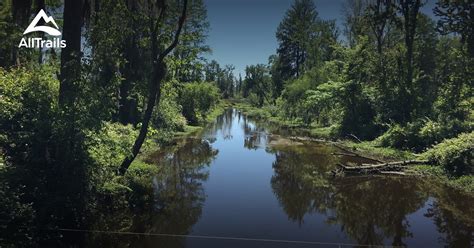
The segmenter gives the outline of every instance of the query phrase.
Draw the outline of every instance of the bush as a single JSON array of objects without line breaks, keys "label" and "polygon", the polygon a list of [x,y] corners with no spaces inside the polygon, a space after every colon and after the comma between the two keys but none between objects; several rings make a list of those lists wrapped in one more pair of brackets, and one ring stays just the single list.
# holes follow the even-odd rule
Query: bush
[{"label": "bush", "polygon": [[47,66],[30,68],[15,68],[11,70],[0,69],[0,146],[5,156],[5,160],[16,165],[23,165],[34,168],[33,164],[46,164],[49,152],[47,149],[51,142],[51,138],[53,134],[53,123],[57,114],[57,102],[59,87],[59,82],[54,76],[54,68]]},{"label": "bush", "polygon": [[417,133],[419,128],[414,125],[409,123],[405,126],[400,126],[402,125],[396,124],[392,125],[383,135],[379,136],[376,140],[381,146],[402,149],[409,149],[415,146],[414,142],[418,141]]},{"label": "bush", "polygon": [[[116,172],[118,171],[120,165],[125,157],[130,153],[136,137],[139,131],[131,125],[123,125],[119,123],[105,123],[99,132],[91,132],[87,143],[89,155],[93,164],[90,175],[92,186],[96,188],[98,192],[111,195],[122,193],[125,191],[133,191],[138,190],[144,187],[151,184],[151,178],[155,173],[157,169],[156,165],[152,165],[146,164],[137,158],[128,169],[125,179],[118,177]],[[150,148],[153,144],[151,139],[147,139],[144,145],[144,149]],[[150,137],[160,132],[152,128],[149,133]]]},{"label": "bush", "polygon": [[189,123],[193,124],[197,124],[203,121],[208,113],[216,106],[219,101],[219,89],[214,85],[210,83],[188,83],[184,85],[180,95],[179,103],[182,107],[182,112],[185,117]]},{"label": "bush", "polygon": [[424,155],[431,163],[434,163],[443,167],[448,171],[457,176],[468,174],[474,174],[474,131],[469,133],[464,133],[455,138],[448,139],[436,145],[432,148],[427,151]]},{"label": "bush", "polygon": [[104,190],[108,191],[106,188],[111,186],[105,182],[112,182],[115,178],[120,165],[124,158],[131,152],[130,148],[133,146],[135,138],[139,132],[130,125],[124,125],[117,123],[104,123],[102,129],[97,132],[90,132],[87,146],[89,155],[93,164],[91,173],[90,173],[93,185],[100,191]]},{"label": "bush", "polygon": [[387,147],[391,147],[401,149],[410,149],[419,152],[431,146],[440,142],[444,139],[454,137],[458,134],[469,130],[469,126],[458,120],[453,120],[443,123],[433,121],[428,119],[421,120],[409,123],[403,126],[399,124],[392,125],[385,133],[377,138],[380,145]]},{"label": "bush", "polygon": [[173,84],[173,82],[168,82],[164,84],[162,91],[162,96],[160,101],[159,108],[155,111],[153,120],[153,124],[155,128],[160,130],[161,133],[165,136],[174,131],[184,131],[186,123],[186,119],[182,114],[182,108],[180,105],[176,104],[178,100],[178,93]]},{"label": "bush", "polygon": [[151,190],[152,186],[152,179],[158,174],[159,170],[158,165],[154,164],[149,164],[139,160],[135,160],[131,165],[127,171],[125,177],[129,186],[135,191],[142,191]]}]

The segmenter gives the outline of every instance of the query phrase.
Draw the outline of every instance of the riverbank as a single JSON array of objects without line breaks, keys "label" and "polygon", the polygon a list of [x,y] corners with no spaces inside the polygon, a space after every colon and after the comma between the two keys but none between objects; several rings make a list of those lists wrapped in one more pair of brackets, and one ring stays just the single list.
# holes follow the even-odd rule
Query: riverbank
[{"label": "riverbank", "polygon": [[207,125],[215,120],[219,115],[223,114],[225,110],[231,107],[233,105],[228,101],[222,100],[210,111],[198,125],[192,125],[186,124],[183,131],[173,131],[170,140],[165,143],[167,144],[162,144],[152,137],[147,138],[147,144],[137,158],[135,163],[143,165],[147,164],[151,166],[151,164],[147,163],[147,158],[151,153],[155,153],[160,150],[162,146],[177,146],[176,140],[194,136],[204,129]]},{"label": "riverbank", "polygon": [[[237,100],[232,100],[232,107],[236,108],[249,117],[253,118],[291,129],[296,130],[300,130],[307,137],[334,143],[343,148],[365,157],[382,161],[390,161],[411,160],[426,156],[426,154],[414,153],[410,151],[381,146],[374,141],[361,141],[354,137],[354,140],[345,139],[341,139],[336,136],[334,131],[335,127],[317,127],[305,125],[297,120],[293,121],[285,120],[276,115],[276,111],[273,106],[265,106],[261,108],[254,107],[247,103]],[[440,165],[427,165],[413,165],[407,172],[408,175],[420,176],[427,180],[446,185],[470,194],[474,194],[474,175],[469,175],[455,176],[451,175]]]},{"label": "riverbank", "polygon": [[224,111],[232,106],[232,103],[229,101],[221,100],[221,102],[216,106],[205,116],[204,121],[203,121],[197,125],[192,125],[186,124],[183,131],[180,131],[174,132],[173,136],[174,138],[185,137],[192,135],[198,132],[203,129],[206,125],[212,122],[220,115],[224,113]]}]

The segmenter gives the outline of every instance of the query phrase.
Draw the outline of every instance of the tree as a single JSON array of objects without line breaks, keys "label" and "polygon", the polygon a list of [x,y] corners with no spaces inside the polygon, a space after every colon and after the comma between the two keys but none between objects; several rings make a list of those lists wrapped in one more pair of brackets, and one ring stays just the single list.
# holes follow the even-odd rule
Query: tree
[{"label": "tree", "polygon": [[279,69],[282,73],[282,79],[285,80],[291,78],[300,76],[305,71],[305,64],[308,54],[309,42],[314,34],[314,25],[316,24],[317,16],[316,8],[312,0],[296,0],[291,7],[286,13],[285,17],[279,25],[276,34],[279,45],[277,49],[277,53],[279,57]]},{"label": "tree", "polygon": [[267,66],[263,64],[258,64],[256,65],[251,65],[246,67],[245,71],[246,75],[245,77],[243,91],[243,96],[246,97],[253,93],[257,97],[256,102],[257,106],[262,107],[265,100],[269,100],[268,98],[272,92],[268,91],[271,80]]},{"label": "tree", "polygon": [[364,12],[366,8],[366,2],[363,0],[346,0],[343,5],[344,25],[344,33],[347,39],[347,42],[350,48],[351,47],[355,46],[358,40],[358,36],[363,35],[365,27],[364,24]]},{"label": "tree", "polygon": [[171,44],[162,50],[160,48],[158,38],[159,38],[158,33],[160,26],[162,26],[166,10],[166,1],[162,0],[155,5],[153,9],[158,9],[160,14],[156,17],[150,10],[149,15],[149,23],[151,46],[151,58],[153,62],[152,73],[149,83],[149,92],[146,109],[145,110],[139,134],[136,139],[132,148],[131,154],[125,158],[120,167],[120,174],[123,176],[131,164],[138,154],[146,138],[148,131],[148,127],[152,116],[153,110],[156,104],[159,104],[161,95],[161,84],[166,75],[166,65],[164,60],[178,44],[179,39],[186,17],[188,0],[184,0],[181,14],[178,21],[178,26],[176,30]]},{"label": "tree", "polygon": [[210,61],[212,62],[206,64],[204,69],[205,77],[205,81],[208,82],[216,82],[216,81],[221,70],[220,66],[218,62],[214,60]]},{"label": "tree", "polygon": [[439,0],[434,10],[435,15],[441,17],[438,21],[438,30],[443,34],[453,33],[457,33],[461,35],[461,41],[467,45],[467,49],[470,56],[472,59],[474,56],[474,4],[472,1],[461,1],[443,0]]},{"label": "tree", "polygon": [[385,42],[386,36],[389,31],[390,27],[390,22],[394,21],[395,15],[395,7],[391,0],[376,0],[369,3],[365,14],[369,24],[372,32],[376,39],[377,51],[380,55],[382,52],[382,48]]},{"label": "tree", "polygon": [[202,54],[204,53],[211,52],[209,46],[205,44],[205,42],[209,28],[209,23],[207,19],[207,11],[203,0],[194,0],[189,4],[187,20],[184,25],[180,41],[173,53],[174,60],[174,77],[180,82],[189,82],[201,80],[201,71],[203,66],[203,61]]},{"label": "tree", "polygon": [[234,81],[234,76],[233,72],[235,68],[233,65],[226,65],[224,69],[219,71],[217,81],[217,85],[220,90],[223,97],[224,98],[228,98],[233,96],[234,92],[234,86],[235,88]]},{"label": "tree", "polygon": [[64,21],[62,38],[67,42],[67,46],[61,50],[61,78],[59,98],[59,104],[61,108],[72,108],[75,101],[76,93],[79,89],[76,88],[77,82],[80,78],[81,66],[81,59],[82,55],[81,50],[81,37],[83,6],[83,0],[65,0],[64,7]]},{"label": "tree", "polygon": [[411,84],[413,76],[413,47],[416,31],[418,14],[419,10],[422,5],[421,0],[399,0],[399,10],[403,17],[403,27],[405,39],[405,45],[407,50],[406,52],[407,74],[407,84]]}]

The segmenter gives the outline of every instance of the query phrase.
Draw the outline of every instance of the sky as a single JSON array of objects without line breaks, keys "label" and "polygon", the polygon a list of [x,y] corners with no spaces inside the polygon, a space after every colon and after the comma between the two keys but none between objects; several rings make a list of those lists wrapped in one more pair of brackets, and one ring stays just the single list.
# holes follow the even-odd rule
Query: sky
[{"label": "sky", "polygon": [[[269,56],[276,53],[276,49],[278,44],[275,35],[278,25],[291,5],[294,0],[204,0],[207,7],[210,30],[207,42],[213,51],[212,54],[206,56],[209,60],[214,59],[222,65],[231,64],[235,66],[235,76],[241,73],[244,78],[245,65],[261,63],[267,64]],[[323,19],[336,19],[339,26],[342,25],[342,8],[344,0],[314,0],[319,17]],[[428,0],[427,4],[424,8],[423,12],[432,10],[435,0]]]}]

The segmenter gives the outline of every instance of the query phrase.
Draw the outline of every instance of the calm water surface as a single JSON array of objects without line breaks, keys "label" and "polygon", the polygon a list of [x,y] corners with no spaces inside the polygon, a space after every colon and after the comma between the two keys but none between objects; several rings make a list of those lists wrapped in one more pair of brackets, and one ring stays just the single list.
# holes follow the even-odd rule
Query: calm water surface
[{"label": "calm water surface", "polygon": [[[249,119],[235,110],[229,110],[201,133],[195,137],[178,140],[175,148],[153,154],[147,159],[163,168],[162,172],[153,178],[153,193],[149,198],[150,206],[138,206],[123,214],[111,212],[103,218],[105,222],[113,222],[107,227],[100,221],[89,229],[115,231],[122,233],[84,233],[84,246],[145,247],[330,247],[368,245],[423,247],[472,247],[474,243],[474,203],[472,199],[433,183],[424,182],[419,178],[381,177],[366,177],[332,178],[328,173],[339,161],[359,163],[366,161],[331,154],[339,152],[338,148],[323,143],[291,141],[288,137],[295,134],[288,130],[282,130]],[[189,236],[161,236],[156,234],[176,234]],[[279,242],[283,240],[304,242]],[[75,235],[64,231],[64,235]]]}]

